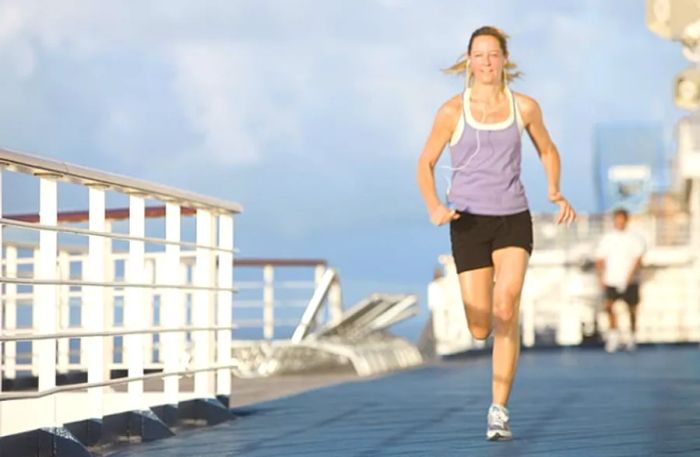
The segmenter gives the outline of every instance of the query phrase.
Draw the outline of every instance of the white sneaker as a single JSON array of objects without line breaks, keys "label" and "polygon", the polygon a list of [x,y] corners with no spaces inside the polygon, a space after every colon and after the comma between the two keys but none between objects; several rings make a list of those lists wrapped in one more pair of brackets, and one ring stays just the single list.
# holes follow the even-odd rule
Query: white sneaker
[{"label": "white sneaker", "polygon": [[627,341],[625,346],[626,350],[631,352],[636,350],[637,348],[636,339],[634,335],[630,335],[629,339]]},{"label": "white sneaker", "polygon": [[506,407],[494,404],[489,408],[487,420],[487,429],[486,438],[490,441],[504,441],[512,439],[512,434],[509,427],[509,413]]},{"label": "white sneaker", "polygon": [[619,340],[619,332],[616,330],[612,330],[608,332],[605,347],[605,351],[609,353],[616,352],[619,348],[620,343]]}]

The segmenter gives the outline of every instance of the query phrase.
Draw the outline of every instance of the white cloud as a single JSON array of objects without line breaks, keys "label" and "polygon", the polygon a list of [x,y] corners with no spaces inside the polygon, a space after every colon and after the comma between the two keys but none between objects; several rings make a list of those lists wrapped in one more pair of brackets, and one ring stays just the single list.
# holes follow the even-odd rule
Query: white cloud
[{"label": "white cloud", "polygon": [[[370,198],[375,190],[390,199],[405,195],[413,180],[391,175],[397,185],[376,184],[379,174],[367,170],[395,168],[398,160],[406,170],[422,148],[437,107],[462,86],[439,73],[462,51],[471,30],[491,22],[513,34],[511,50],[527,74],[519,86],[542,102],[549,127],[563,150],[590,151],[590,126],[593,121],[653,115],[662,120],[673,114],[658,94],[645,103],[641,97],[628,103],[612,103],[615,85],[606,80],[594,81],[594,74],[609,78],[614,71],[605,67],[626,54],[645,55],[644,45],[637,45],[643,24],[632,30],[619,11],[605,10],[605,0],[558,3],[535,1],[526,5],[504,1],[440,2],[430,6],[396,0],[348,2],[293,1],[231,2],[95,2],[87,0],[0,0],[0,57],[6,65],[0,78],[15,101],[0,118],[48,119],[77,117],[75,124],[89,129],[80,135],[95,142],[80,147],[110,157],[128,158],[123,163],[139,164],[144,143],[154,164],[159,160],[185,168],[216,166],[232,175],[292,157],[319,168],[318,176],[333,173],[323,184],[332,184],[347,204],[353,204],[352,195]],[[61,85],[85,88],[75,91],[76,103],[59,105],[51,100],[62,94]],[[630,60],[629,71],[653,65]],[[46,133],[46,151],[54,151],[54,137]],[[619,90],[633,91],[640,82],[631,81]],[[642,7],[627,1],[622,10]],[[60,74],[55,68],[62,65],[71,69]],[[621,22],[629,34],[618,34]],[[378,217],[395,218],[388,210]],[[362,208],[377,208],[359,200]],[[23,108],[22,99],[34,101]],[[55,109],[38,114],[37,109]]]},{"label": "white cloud", "polygon": [[282,142],[289,146],[297,145],[301,140],[301,119],[303,115],[303,96],[308,77],[303,60],[295,56],[291,49],[263,45],[255,46],[244,43],[203,42],[177,45],[171,55],[177,72],[173,88],[177,96],[181,98],[186,115],[195,131],[202,136],[201,153],[223,165],[234,165],[255,163],[261,161],[266,150],[276,142]]}]

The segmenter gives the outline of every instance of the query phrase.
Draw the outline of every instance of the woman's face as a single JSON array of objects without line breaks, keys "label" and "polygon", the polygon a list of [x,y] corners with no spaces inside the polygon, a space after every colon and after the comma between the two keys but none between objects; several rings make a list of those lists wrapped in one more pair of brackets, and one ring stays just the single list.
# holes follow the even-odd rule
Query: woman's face
[{"label": "woman's face", "polygon": [[477,81],[484,84],[494,84],[502,80],[502,73],[506,59],[501,49],[499,41],[494,36],[483,35],[475,38],[472,43],[472,48],[469,57],[471,71]]}]

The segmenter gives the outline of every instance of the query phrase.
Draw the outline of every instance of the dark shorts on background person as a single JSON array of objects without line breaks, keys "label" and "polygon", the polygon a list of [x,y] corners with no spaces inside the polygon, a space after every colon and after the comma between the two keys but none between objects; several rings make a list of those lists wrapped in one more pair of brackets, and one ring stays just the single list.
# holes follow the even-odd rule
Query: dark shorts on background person
[{"label": "dark shorts on background person", "polygon": [[616,301],[617,300],[622,300],[631,306],[636,306],[640,302],[639,289],[639,284],[630,284],[623,292],[619,292],[615,287],[605,285],[605,299]]},{"label": "dark shorts on background person", "polygon": [[450,237],[453,257],[458,273],[485,267],[493,266],[492,254],[495,250],[507,247],[521,247],[531,254],[533,247],[533,240],[532,219],[529,210],[509,215],[499,216],[473,214],[457,211],[461,218],[450,222]]}]

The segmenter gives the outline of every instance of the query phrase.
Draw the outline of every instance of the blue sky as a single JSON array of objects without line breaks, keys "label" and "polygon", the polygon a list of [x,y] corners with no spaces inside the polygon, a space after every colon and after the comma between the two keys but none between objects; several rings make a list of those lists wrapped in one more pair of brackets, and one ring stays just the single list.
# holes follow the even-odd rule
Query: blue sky
[{"label": "blue sky", "polygon": [[[154,181],[239,202],[246,208],[237,221],[236,243],[244,256],[323,257],[340,270],[348,302],[376,290],[416,292],[423,295],[438,255],[449,250],[447,229],[431,227],[415,184],[415,164],[439,105],[462,88],[462,80],[440,74],[464,51],[470,32],[487,23],[503,28],[511,35],[511,57],[526,75],[512,87],[537,99],[563,159],[563,191],[581,212],[594,209],[591,173],[593,134],[596,124],[618,122],[662,125],[671,155],[673,123],[683,114],[671,104],[672,77],[686,66],[679,45],[658,39],[645,28],[644,3],[637,0],[425,1],[378,0],[374,1],[178,1],[122,2],[0,0],[0,146]],[[523,178],[533,210],[544,213],[553,209],[545,200],[544,172],[528,141],[523,160]],[[6,199],[7,211],[24,211],[27,198]],[[83,208],[83,200],[62,199],[63,209]]]}]

